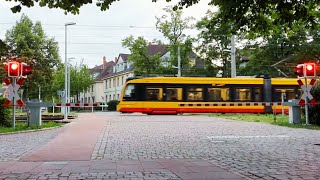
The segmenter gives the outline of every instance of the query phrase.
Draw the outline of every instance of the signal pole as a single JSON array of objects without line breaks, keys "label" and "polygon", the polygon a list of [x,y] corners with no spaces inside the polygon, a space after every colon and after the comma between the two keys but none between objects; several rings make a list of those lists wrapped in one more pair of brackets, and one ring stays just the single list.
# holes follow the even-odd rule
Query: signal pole
[{"label": "signal pole", "polygon": [[[308,98],[309,97],[305,96],[305,113],[306,121],[306,125],[309,125],[309,121],[308,106]],[[305,82],[306,89],[307,91],[308,87],[307,77],[305,77]],[[311,92],[306,92],[309,93]]]},{"label": "signal pole", "polygon": [[[12,126],[15,130],[15,125],[16,127],[15,122],[15,109],[16,111],[15,102],[15,98],[14,95],[12,99],[13,105],[12,120]],[[13,77],[12,80],[12,85],[14,91],[16,84],[16,78]]]}]

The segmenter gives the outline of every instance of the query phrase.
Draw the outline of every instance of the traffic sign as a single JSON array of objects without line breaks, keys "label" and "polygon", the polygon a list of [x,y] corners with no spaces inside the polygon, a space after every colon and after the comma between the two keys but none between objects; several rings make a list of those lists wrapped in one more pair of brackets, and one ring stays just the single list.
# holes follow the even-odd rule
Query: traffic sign
[{"label": "traffic sign", "polygon": [[65,95],[65,91],[61,90],[58,90],[57,93],[60,98],[63,98]]},{"label": "traffic sign", "polygon": [[[19,78],[15,86],[13,88],[13,86],[8,78],[6,78],[5,77],[4,82],[6,85],[9,92],[9,96],[8,97],[3,105],[4,106],[9,106],[11,102],[13,99],[14,98],[19,106],[24,106],[24,104],[22,100],[20,98],[18,92],[19,88],[23,85],[24,80],[21,78]],[[12,105],[15,106],[15,104]]]},{"label": "traffic sign", "polygon": [[310,92],[316,81],[316,79],[311,79],[310,83],[309,84],[308,86],[306,81],[306,85],[304,85],[302,81],[300,79],[297,81],[303,92],[303,96],[302,94],[301,98],[299,102],[300,107],[301,106],[305,104],[307,99],[306,99],[307,97],[310,101],[310,104],[315,105],[317,105],[317,102],[311,94]]}]

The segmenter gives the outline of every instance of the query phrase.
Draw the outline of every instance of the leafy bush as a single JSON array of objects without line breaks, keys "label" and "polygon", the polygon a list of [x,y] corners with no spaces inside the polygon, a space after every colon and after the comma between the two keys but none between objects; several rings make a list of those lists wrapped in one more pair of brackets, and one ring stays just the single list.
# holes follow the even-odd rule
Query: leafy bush
[{"label": "leafy bush", "polygon": [[9,107],[7,107],[1,106],[5,102],[6,98],[0,97],[0,104],[1,104],[0,107],[0,126],[9,127],[12,125],[12,124]]},{"label": "leafy bush", "polygon": [[[315,124],[320,125],[320,105],[318,104],[319,105],[313,106],[309,106],[309,123],[311,124]],[[311,90],[311,93],[313,96],[318,102],[319,103],[320,101],[320,83],[319,80]]]},{"label": "leafy bush", "polygon": [[116,111],[117,105],[118,105],[118,101],[116,100],[112,100],[108,102],[107,105],[108,105],[107,110],[112,111]]}]

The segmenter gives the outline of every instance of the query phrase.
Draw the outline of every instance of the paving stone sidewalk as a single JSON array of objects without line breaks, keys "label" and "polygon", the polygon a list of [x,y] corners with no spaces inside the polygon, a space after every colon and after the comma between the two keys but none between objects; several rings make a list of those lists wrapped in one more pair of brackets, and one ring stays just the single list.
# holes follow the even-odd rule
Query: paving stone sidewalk
[{"label": "paving stone sidewalk", "polygon": [[[79,114],[79,118],[69,125],[58,130],[51,130],[44,134],[35,131],[33,134],[25,133],[22,139],[28,142],[33,142],[39,139],[38,143],[33,143],[30,148],[22,153],[14,150],[12,154],[10,147],[6,147],[3,152],[7,154],[6,156],[0,156],[1,160],[0,165],[0,179],[123,179],[127,180],[150,179],[213,179],[230,179],[239,180],[246,179],[234,172],[227,171],[213,164],[207,160],[195,159],[163,159],[159,158],[153,159],[125,159],[117,158],[113,160],[97,159],[94,158],[97,153],[97,147],[105,149],[105,138],[106,128],[114,118],[117,118],[120,114],[92,113]],[[20,134],[10,135],[0,136],[1,140],[15,139],[8,146],[18,147],[21,151],[26,143],[19,140]]]}]

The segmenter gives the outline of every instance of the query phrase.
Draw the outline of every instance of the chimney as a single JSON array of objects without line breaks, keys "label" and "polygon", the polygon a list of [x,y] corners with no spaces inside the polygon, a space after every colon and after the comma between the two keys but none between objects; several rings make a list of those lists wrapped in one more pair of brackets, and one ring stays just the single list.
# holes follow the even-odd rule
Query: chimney
[{"label": "chimney", "polygon": [[116,56],[114,62],[117,64],[118,59],[117,58]]},{"label": "chimney", "polygon": [[107,61],[106,63],[106,58],[107,57],[103,56],[103,69],[107,68],[106,67]]}]

